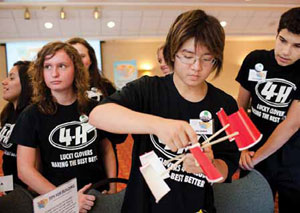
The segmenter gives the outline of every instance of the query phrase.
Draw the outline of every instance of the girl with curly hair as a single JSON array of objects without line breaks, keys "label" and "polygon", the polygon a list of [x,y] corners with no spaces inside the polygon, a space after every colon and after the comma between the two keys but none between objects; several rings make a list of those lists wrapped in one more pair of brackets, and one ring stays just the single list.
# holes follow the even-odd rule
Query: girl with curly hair
[{"label": "girl with curly hair", "polygon": [[[107,140],[103,132],[96,129],[88,123],[88,114],[97,103],[87,98],[86,91],[89,87],[89,78],[88,74],[85,70],[79,54],[71,45],[61,42],[52,42],[44,46],[39,52],[30,70],[33,87],[33,105],[29,107],[20,115],[11,138],[12,142],[19,144],[17,149],[18,155],[17,160],[18,174],[19,178],[29,186],[34,191],[39,194],[44,194],[54,189],[59,185],[73,178],[77,177],[78,195],[80,212],[87,212],[93,206],[94,196],[84,194],[84,191],[90,187],[92,183],[111,177],[115,177],[116,173],[116,165],[115,158],[111,143]],[[36,154],[39,149],[41,162],[41,172],[34,166],[37,160]],[[107,190],[111,193],[115,192],[115,185],[101,187],[100,190]]]}]

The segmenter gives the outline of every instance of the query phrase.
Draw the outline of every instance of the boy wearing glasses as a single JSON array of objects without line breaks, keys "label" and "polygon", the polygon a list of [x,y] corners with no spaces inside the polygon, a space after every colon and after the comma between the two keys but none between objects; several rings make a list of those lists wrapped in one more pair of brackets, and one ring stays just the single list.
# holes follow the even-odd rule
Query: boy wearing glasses
[{"label": "boy wearing glasses", "polygon": [[[165,57],[168,65],[175,72],[164,77],[143,77],[126,85],[123,89],[109,97],[92,111],[90,115],[90,122],[98,128],[117,133],[133,133],[134,142],[132,164],[129,182],[127,186],[122,212],[197,212],[201,210],[205,212],[215,212],[213,201],[213,193],[211,184],[206,179],[199,165],[195,165],[195,160],[192,155],[188,153],[183,165],[176,166],[170,173],[170,178],[165,180],[171,189],[157,204],[139,170],[140,165],[139,156],[153,150],[163,162],[189,151],[184,148],[191,143],[202,142],[222,127],[215,114],[223,107],[229,115],[238,109],[235,100],[227,94],[206,81],[207,77],[214,71],[219,74],[222,66],[225,35],[223,29],[216,18],[208,15],[203,10],[193,10],[181,14],[175,21],[169,31],[166,41],[166,53]],[[235,143],[224,142],[205,149],[205,153],[224,177],[223,181],[230,181],[232,176],[238,165],[239,153]]]},{"label": "boy wearing glasses", "polygon": [[[242,107],[247,108],[250,101],[251,119],[263,134],[263,139],[254,147],[249,150],[242,151],[240,162],[241,169],[250,170],[254,167],[264,175],[268,181],[272,189],[274,197],[276,192],[278,192],[279,198],[279,208],[280,212],[293,212],[296,207],[298,208],[300,196],[300,163],[299,136],[296,135],[288,141],[291,135],[290,131],[296,132],[298,128],[292,130],[289,125],[284,124],[277,128],[276,127],[286,118],[288,109],[294,97],[296,89],[299,89],[300,76],[300,7],[289,10],[282,15],[279,24],[274,50],[257,50],[250,53],[245,59],[236,79],[240,84],[238,99],[238,104]],[[275,129],[282,134],[271,134]],[[283,123],[290,123],[288,121]]]}]

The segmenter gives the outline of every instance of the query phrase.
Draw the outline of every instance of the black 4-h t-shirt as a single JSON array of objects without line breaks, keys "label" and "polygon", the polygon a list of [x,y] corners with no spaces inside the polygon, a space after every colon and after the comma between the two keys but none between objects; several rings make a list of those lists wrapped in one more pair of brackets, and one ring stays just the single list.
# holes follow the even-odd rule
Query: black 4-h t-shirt
[{"label": "black 4-h t-shirt", "polygon": [[294,99],[296,100],[300,100],[300,88],[299,86],[295,93]]},{"label": "black 4-h t-shirt", "polygon": [[[287,111],[293,99],[296,90],[300,82],[300,59],[293,64],[288,66],[280,66],[275,59],[274,50],[267,51],[265,50],[257,50],[250,53],[245,59],[236,78],[237,81],[246,89],[251,93],[251,119],[263,135],[263,139],[252,149],[256,150],[264,144],[267,139],[280,122],[285,119]],[[266,74],[266,77],[260,77]]]},{"label": "black 4-h t-shirt", "polygon": [[[162,162],[186,152],[185,148],[177,151],[179,152],[173,152],[167,147],[154,135],[133,135],[134,141],[131,172],[126,191],[122,212],[138,213],[157,212],[196,212],[202,209],[210,212],[214,212],[213,201],[213,194],[211,184],[207,182],[206,177],[202,174],[191,174],[184,171],[181,164],[176,169],[170,172],[170,178],[165,179],[171,190],[157,204],[144,180],[139,169],[141,165],[139,156],[148,152],[154,150]],[[201,122],[203,132],[199,133],[199,141],[203,141],[222,127],[217,118],[216,114],[222,107],[229,114],[238,110],[237,105],[234,99],[230,96],[208,83],[208,89],[206,97],[202,101],[194,103],[185,100],[178,92],[173,82],[173,75],[169,75],[165,77],[143,77],[126,85],[122,90],[105,99],[101,104],[110,103],[116,103],[139,112],[155,115],[166,118],[182,120],[190,122],[190,119],[200,119],[200,117],[208,122]],[[227,141],[222,143],[212,146],[215,158],[223,159],[228,166],[230,179],[238,165],[239,153],[234,142]],[[211,132],[204,132],[211,129]]]},{"label": "black 4-h t-shirt", "polygon": [[[298,130],[284,145],[282,149],[283,154],[282,155],[282,164],[288,166],[288,167],[290,170],[291,176],[298,180],[298,179],[294,177],[299,177],[300,165],[300,130]],[[299,102],[300,100],[300,88],[298,84],[298,86],[294,96],[294,100]]]},{"label": "black 4-h t-shirt", "polygon": [[[93,183],[106,178],[106,174],[101,162],[103,160],[101,155],[100,142],[103,137],[103,133],[84,122],[81,122],[77,107],[77,100],[69,106],[58,105],[58,109],[56,115],[45,115],[39,111],[37,105],[32,105],[26,108],[19,117],[16,124],[13,132],[11,136],[11,142],[24,146],[40,149],[40,153],[42,164],[42,175],[53,184],[57,186],[75,177],[77,178],[78,189],[89,183]],[[95,103],[90,103],[88,112],[97,104]]]},{"label": "black 4-h t-shirt", "polygon": [[6,122],[1,128],[0,133],[0,147],[3,151],[3,162],[2,167],[4,175],[13,175],[14,184],[15,183],[16,183],[20,185],[24,185],[24,184],[18,177],[17,173],[16,156],[16,149],[17,145],[10,142],[9,143],[9,139],[13,130],[16,121],[19,114],[19,112],[14,110],[9,112],[10,113]]}]

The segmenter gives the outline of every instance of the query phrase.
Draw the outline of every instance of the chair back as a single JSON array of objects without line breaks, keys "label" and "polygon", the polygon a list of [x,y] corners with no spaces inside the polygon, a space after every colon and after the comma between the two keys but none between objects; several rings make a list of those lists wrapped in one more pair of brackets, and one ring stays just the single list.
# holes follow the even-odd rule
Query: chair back
[{"label": "chair back", "polygon": [[93,195],[97,198],[96,199],[92,208],[89,212],[90,213],[97,213],[101,212],[110,213],[120,213],[123,202],[126,189],[114,194],[103,194],[97,190],[96,189],[97,187],[113,182],[123,183],[127,184],[128,180],[127,179],[119,178],[109,178],[103,181],[100,181],[92,186],[87,192],[87,194]]},{"label": "chair back", "polygon": [[33,211],[33,201],[32,203],[33,197],[29,191],[22,187],[17,185],[13,185],[15,189],[6,195],[0,197],[0,213],[32,213]]},{"label": "chair back", "polygon": [[256,170],[253,170],[247,175],[230,183],[217,183],[213,185],[214,195],[214,203],[218,213],[223,213],[274,213],[274,202],[272,192],[270,187],[266,179]]}]

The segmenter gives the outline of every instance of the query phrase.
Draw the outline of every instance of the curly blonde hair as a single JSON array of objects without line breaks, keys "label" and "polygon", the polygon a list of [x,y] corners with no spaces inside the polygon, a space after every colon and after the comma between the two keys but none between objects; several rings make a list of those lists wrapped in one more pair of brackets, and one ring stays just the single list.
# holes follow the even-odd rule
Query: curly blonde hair
[{"label": "curly blonde hair", "polygon": [[38,109],[45,114],[52,115],[57,112],[57,103],[54,97],[52,96],[51,91],[47,86],[45,82],[43,73],[44,67],[44,62],[47,55],[53,57],[58,51],[63,50],[69,56],[72,61],[74,65],[74,74],[73,89],[77,97],[78,105],[78,110],[80,114],[87,113],[88,99],[86,92],[89,88],[89,77],[88,72],[86,72],[80,56],[75,48],[68,44],[63,42],[58,41],[56,42],[51,42],[47,44],[39,51],[36,59],[33,63],[30,68],[30,74],[32,82],[33,88],[33,93],[32,102],[38,105]]}]

